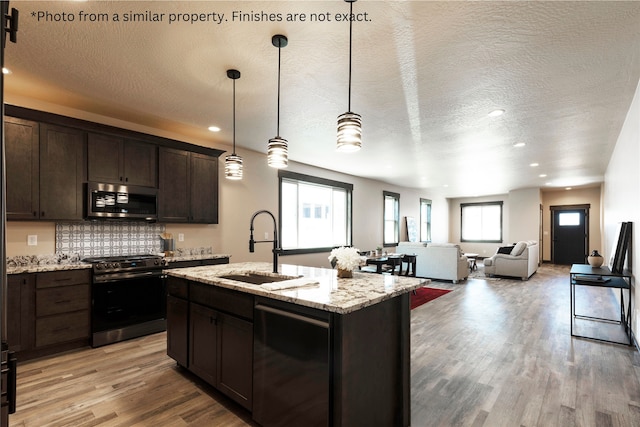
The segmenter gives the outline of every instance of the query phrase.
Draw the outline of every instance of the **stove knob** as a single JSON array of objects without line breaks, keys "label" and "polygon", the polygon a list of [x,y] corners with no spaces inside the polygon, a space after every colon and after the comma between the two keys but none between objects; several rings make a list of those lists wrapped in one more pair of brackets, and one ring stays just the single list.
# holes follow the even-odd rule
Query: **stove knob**
[{"label": "stove knob", "polygon": [[103,268],[103,265],[99,263],[95,265],[95,269],[99,270]]},{"label": "stove knob", "polygon": [[159,260],[157,259],[154,260],[154,265],[159,265]]},{"label": "stove knob", "polygon": [[117,262],[112,264],[112,268],[118,268],[120,267],[120,263]]}]

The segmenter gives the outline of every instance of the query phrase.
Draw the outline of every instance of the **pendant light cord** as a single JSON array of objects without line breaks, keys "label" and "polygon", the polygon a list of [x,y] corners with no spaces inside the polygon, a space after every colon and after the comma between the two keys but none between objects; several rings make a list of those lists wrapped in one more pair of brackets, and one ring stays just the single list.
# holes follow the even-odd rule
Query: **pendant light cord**
[{"label": "pendant light cord", "polygon": [[349,38],[349,82],[348,89],[349,87],[348,94],[348,111],[351,112],[351,84],[352,76],[351,78],[352,72],[352,37],[353,15],[353,0],[350,3],[350,14],[349,21],[350,19]]},{"label": "pendant light cord", "polygon": [[277,130],[276,134],[279,138],[280,135],[279,128],[279,124],[280,102],[280,84],[281,76],[280,78],[281,68],[281,50],[282,40],[278,40],[278,85],[277,106]]},{"label": "pendant light cord", "polygon": [[236,94],[235,83],[235,79],[233,79],[233,153],[234,157],[236,155],[235,151],[236,141],[236,113],[235,109],[236,105]]}]

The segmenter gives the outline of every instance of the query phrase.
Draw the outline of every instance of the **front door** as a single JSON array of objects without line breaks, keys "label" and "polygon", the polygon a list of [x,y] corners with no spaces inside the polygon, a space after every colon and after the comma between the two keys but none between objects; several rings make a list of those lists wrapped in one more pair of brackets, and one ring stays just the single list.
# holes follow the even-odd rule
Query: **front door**
[{"label": "front door", "polygon": [[584,206],[552,206],[552,261],[556,264],[586,264],[588,241],[588,215],[589,205]]}]

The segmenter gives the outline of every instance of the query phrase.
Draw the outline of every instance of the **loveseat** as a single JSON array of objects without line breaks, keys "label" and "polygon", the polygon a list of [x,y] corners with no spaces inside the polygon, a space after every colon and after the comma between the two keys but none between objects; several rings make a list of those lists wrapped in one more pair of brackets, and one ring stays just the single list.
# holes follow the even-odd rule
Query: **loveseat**
[{"label": "loveseat", "polygon": [[433,279],[450,280],[456,283],[467,278],[469,273],[469,266],[468,259],[463,255],[459,245],[448,243],[428,243],[400,242],[396,249],[396,253],[412,254],[416,254],[416,276]]},{"label": "loveseat", "polygon": [[519,241],[506,254],[500,247],[497,253],[490,257],[484,259],[484,270],[486,275],[492,276],[496,275],[503,276],[519,277],[523,280],[526,280],[537,271],[539,259],[539,247],[538,242],[534,240],[528,241]]}]

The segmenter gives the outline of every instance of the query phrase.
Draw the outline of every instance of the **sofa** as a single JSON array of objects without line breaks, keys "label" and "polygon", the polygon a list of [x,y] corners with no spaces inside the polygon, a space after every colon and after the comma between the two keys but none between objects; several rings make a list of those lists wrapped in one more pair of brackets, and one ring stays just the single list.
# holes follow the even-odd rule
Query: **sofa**
[{"label": "sofa", "polygon": [[396,253],[411,254],[416,254],[416,276],[419,277],[442,280],[450,280],[456,283],[467,278],[469,273],[469,266],[468,259],[463,255],[459,245],[448,243],[428,243],[400,242],[396,248]]},{"label": "sofa", "polygon": [[490,257],[484,259],[484,267],[485,275],[492,276],[503,276],[518,277],[525,281],[537,271],[539,260],[539,246],[537,241],[531,240],[529,241],[519,241],[509,250],[504,253],[504,248],[499,248],[497,253]]}]

